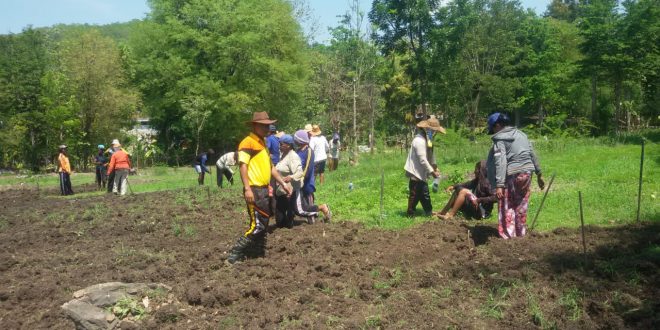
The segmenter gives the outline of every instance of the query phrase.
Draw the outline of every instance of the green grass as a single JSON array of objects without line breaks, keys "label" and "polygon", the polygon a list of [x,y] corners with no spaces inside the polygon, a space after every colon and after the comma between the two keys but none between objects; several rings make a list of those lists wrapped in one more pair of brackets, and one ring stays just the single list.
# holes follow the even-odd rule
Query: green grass
[{"label": "green grass", "polygon": [[[582,191],[585,223],[597,225],[613,225],[633,222],[636,218],[640,155],[640,146],[628,138],[615,139],[609,138],[557,139],[540,137],[532,139],[540,159],[547,185],[554,172],[556,177],[537,222],[537,229],[548,230],[558,227],[577,227],[580,223],[579,216],[578,191]],[[362,222],[369,227],[380,227],[386,229],[404,229],[433,219],[422,216],[421,205],[418,205],[418,216],[411,219],[405,216],[408,190],[408,182],[403,170],[408,150],[380,148],[373,154],[360,154],[358,166],[348,166],[347,157],[341,159],[339,169],[333,172],[326,172],[326,181],[324,185],[317,184],[317,204],[328,203],[333,211],[333,220]],[[489,136],[482,135],[472,142],[450,129],[447,135],[437,137],[435,143],[436,159],[444,179],[440,184],[440,192],[431,194],[434,210],[441,209],[450,196],[443,190],[448,186],[469,177],[477,161],[486,157],[490,144]],[[129,176],[129,183],[135,194],[176,189],[175,203],[189,207],[195,204],[205,205],[209,200],[206,187],[197,188],[197,177],[192,168],[153,167],[139,170],[139,175]],[[660,190],[660,146],[654,141],[647,141],[643,183],[641,220],[660,221],[660,204],[655,200]],[[47,188],[58,188],[57,174],[17,175],[0,175],[0,189],[10,186],[26,189]],[[211,201],[223,198],[241,198],[241,183],[222,190],[216,187],[214,174],[206,178]],[[79,186],[93,184],[95,175],[88,173],[74,173],[72,180],[77,195],[64,197],[51,196],[55,198],[80,198],[105,194],[98,191],[82,192]],[[539,207],[543,194],[537,187],[535,181],[528,212],[528,221],[530,225]],[[381,215],[380,198],[381,173],[384,179],[383,210]],[[491,223],[496,221],[493,216],[485,221]],[[353,183],[354,190],[348,190],[349,182]],[[91,216],[102,210],[92,210]]]}]

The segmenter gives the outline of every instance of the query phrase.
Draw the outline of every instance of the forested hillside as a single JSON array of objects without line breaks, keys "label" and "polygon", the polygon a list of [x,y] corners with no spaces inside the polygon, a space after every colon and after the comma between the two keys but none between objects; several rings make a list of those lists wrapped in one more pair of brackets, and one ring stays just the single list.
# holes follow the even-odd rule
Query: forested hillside
[{"label": "forested hillside", "polygon": [[[531,133],[543,135],[592,135],[615,134],[659,125],[660,0],[600,1],[554,0],[542,17],[511,0],[374,0],[370,13],[359,12],[359,0],[352,0],[341,23],[331,29],[332,39],[329,44],[313,44],[299,24],[305,18],[304,1],[268,0],[150,0],[151,13],[143,20],[104,26],[62,25],[37,29],[27,27],[19,34],[0,35],[0,168],[48,170],[58,144],[68,144],[76,168],[83,168],[97,145],[119,137],[142,159],[172,164],[185,161],[200,148],[232,149],[246,130],[244,123],[253,111],[267,111],[280,121],[280,128],[289,131],[311,122],[342,133],[348,147],[404,137],[416,110],[440,115],[444,125],[473,134],[483,125],[488,112],[511,111],[518,125],[527,125]],[[148,117],[160,134],[155,140],[139,141],[125,134],[138,117]]]}]

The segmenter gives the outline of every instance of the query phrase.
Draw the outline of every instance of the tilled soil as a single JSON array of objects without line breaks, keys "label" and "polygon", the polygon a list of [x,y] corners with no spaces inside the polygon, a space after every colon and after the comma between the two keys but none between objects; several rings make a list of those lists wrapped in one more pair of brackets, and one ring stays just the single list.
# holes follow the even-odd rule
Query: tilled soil
[{"label": "tilled soil", "polygon": [[60,308],[79,289],[102,282],[160,282],[173,287],[171,295],[156,303],[141,320],[122,326],[157,329],[258,328],[403,328],[532,328],[641,329],[657,327],[660,322],[660,224],[656,222],[609,228],[586,227],[587,254],[583,256],[580,231],[562,228],[508,241],[498,238],[494,221],[482,222],[458,221],[444,222],[436,221],[398,232],[368,229],[351,222],[308,225],[301,222],[292,229],[274,229],[268,236],[266,257],[225,266],[226,252],[247,227],[241,196],[208,195],[204,189],[133,195],[120,198],[110,195],[81,199],[43,197],[54,192],[23,190],[0,190],[0,329],[69,329],[75,327]]}]

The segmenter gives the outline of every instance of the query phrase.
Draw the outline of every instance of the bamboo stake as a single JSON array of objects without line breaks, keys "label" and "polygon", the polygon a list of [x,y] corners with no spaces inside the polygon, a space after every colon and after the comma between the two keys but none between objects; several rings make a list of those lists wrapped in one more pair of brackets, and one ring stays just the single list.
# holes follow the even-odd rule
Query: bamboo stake
[{"label": "bamboo stake", "polygon": [[641,151],[640,172],[639,181],[638,198],[637,215],[636,219],[638,223],[640,221],[641,199],[642,188],[643,174],[643,168],[645,151],[645,143],[644,139],[642,139],[641,146]]},{"label": "bamboo stake", "polygon": [[585,231],[584,226],[583,209],[582,196],[581,191],[579,191],[579,202],[580,212],[581,228],[581,232],[583,247],[583,253],[585,266],[587,262],[586,249]]},{"label": "bamboo stake", "polygon": [[381,169],[381,176],[380,195],[380,209],[379,226],[382,226],[383,211],[384,205],[384,171],[385,170]]},{"label": "bamboo stake", "polygon": [[547,196],[549,192],[553,182],[556,174],[554,172],[550,180],[547,188],[545,192],[538,210],[537,211],[532,223],[530,230],[530,233],[534,230],[537,219],[543,206]]}]

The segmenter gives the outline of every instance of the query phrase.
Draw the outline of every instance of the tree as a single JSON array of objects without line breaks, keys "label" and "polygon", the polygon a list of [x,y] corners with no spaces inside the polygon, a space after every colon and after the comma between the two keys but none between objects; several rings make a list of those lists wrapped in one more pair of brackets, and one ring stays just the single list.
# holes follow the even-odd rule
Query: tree
[{"label": "tree", "polygon": [[121,63],[120,50],[111,38],[101,36],[99,32],[94,29],[79,36],[68,39],[62,42],[60,50],[62,69],[70,86],[80,124],[80,130],[82,137],[77,146],[78,153],[82,156],[83,163],[86,167],[94,145],[118,135],[121,129],[133,125],[134,117],[139,101],[137,94],[128,87],[126,78]]},{"label": "tree", "polygon": [[[146,108],[161,136],[158,140],[168,151],[173,152],[186,140],[197,144],[218,146],[222,149],[234,148],[247,127],[239,124],[249,118],[251,111],[263,110],[284,123],[300,113],[301,104],[308,74],[308,66],[304,58],[304,38],[300,27],[294,18],[291,4],[283,0],[248,0],[239,2],[227,0],[153,0],[148,3],[153,10],[131,42],[131,47],[136,57],[136,82],[144,94]],[[186,119],[210,111],[208,119],[193,128]],[[203,104],[201,113],[191,112],[191,104]]]}]

